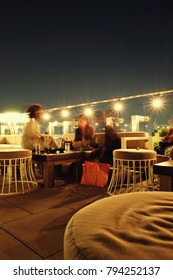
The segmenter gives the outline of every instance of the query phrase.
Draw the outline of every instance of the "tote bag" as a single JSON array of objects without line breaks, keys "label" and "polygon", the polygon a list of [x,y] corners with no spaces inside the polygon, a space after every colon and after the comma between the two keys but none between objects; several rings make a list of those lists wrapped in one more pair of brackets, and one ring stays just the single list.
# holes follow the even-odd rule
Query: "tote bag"
[{"label": "tote bag", "polygon": [[105,187],[107,186],[110,169],[110,164],[103,163],[97,162],[85,161],[85,162],[83,165],[83,172],[81,182],[81,184],[89,185],[94,186]]}]

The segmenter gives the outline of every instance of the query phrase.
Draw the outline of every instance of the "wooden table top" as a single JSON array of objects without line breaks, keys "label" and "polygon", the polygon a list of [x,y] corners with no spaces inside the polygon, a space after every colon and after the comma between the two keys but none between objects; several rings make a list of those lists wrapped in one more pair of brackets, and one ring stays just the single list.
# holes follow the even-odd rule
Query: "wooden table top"
[{"label": "wooden table top", "polygon": [[68,153],[61,153],[57,154],[55,153],[51,153],[45,154],[47,153],[41,154],[33,154],[32,159],[33,157],[33,160],[39,161],[43,162],[42,161],[50,162],[48,161],[55,161],[62,160],[78,158],[83,158],[85,156],[85,152],[79,151],[71,151]]},{"label": "wooden table top", "polygon": [[153,173],[161,175],[169,176],[173,177],[173,160],[170,160],[166,161],[159,163],[154,164],[153,169]]}]

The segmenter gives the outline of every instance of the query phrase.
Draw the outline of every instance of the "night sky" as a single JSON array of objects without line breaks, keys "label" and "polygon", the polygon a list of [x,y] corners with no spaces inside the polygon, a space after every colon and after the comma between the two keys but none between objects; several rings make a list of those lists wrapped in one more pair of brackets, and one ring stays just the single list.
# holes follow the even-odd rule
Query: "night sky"
[{"label": "night sky", "polygon": [[42,103],[46,108],[50,108],[73,104],[109,99],[142,93],[173,89],[173,13],[173,9],[164,1],[121,1],[119,5],[117,1],[74,1],[34,1],[22,1],[19,6],[18,1],[7,1],[7,7],[1,7],[0,26],[0,93],[1,97],[0,112],[11,110],[22,111],[27,103]]}]

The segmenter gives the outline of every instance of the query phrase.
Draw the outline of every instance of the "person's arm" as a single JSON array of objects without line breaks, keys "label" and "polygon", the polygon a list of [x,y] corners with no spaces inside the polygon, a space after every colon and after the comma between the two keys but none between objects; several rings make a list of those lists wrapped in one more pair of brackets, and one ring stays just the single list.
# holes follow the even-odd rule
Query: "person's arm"
[{"label": "person's arm", "polygon": [[73,144],[74,149],[77,148],[81,147],[81,145],[82,137],[81,132],[79,128],[78,127],[75,131],[75,134]]}]

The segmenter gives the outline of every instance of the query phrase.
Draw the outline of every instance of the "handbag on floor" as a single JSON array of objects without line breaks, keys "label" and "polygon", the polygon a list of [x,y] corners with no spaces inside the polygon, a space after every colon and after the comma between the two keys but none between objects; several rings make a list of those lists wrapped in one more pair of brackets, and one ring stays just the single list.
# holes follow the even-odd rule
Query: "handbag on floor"
[{"label": "handbag on floor", "polygon": [[97,162],[88,161],[85,161],[84,165],[83,163],[83,172],[81,182],[81,184],[96,186],[102,187],[106,187],[108,183],[109,174],[110,170],[110,164]]}]

